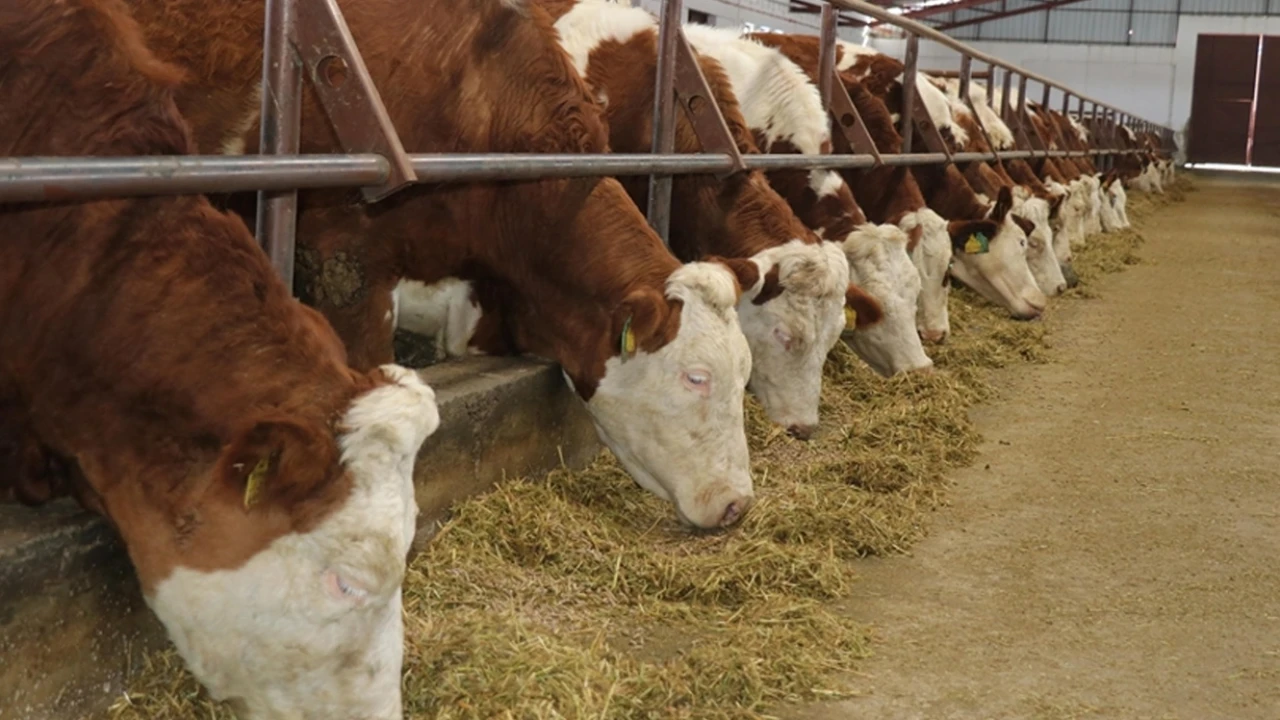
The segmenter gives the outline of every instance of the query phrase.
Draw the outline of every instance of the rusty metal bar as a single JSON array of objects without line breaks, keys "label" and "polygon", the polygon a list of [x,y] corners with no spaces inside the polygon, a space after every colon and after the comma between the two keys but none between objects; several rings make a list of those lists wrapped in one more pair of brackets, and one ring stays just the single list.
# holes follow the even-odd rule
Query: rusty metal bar
[{"label": "rusty metal bar", "polygon": [[919,48],[919,38],[914,35],[908,35],[904,63],[905,67],[902,82],[902,104],[900,116],[900,133],[902,137],[902,152],[909,155],[912,151],[915,127],[913,119],[917,90],[915,82]]},{"label": "rusty metal bar", "polygon": [[[658,52],[654,89],[655,93],[652,144],[652,153],[665,155],[673,153],[675,140],[675,111],[676,103],[674,83],[679,35],[683,10],[682,0],[665,0],[659,29]],[[650,178],[647,210],[646,215],[649,223],[665,243],[669,245],[669,236],[672,176],[655,174]]]},{"label": "rusty metal bar", "polygon": [[[299,151],[302,72],[289,46],[296,19],[296,0],[267,0],[265,8],[264,49],[262,81],[260,152],[265,155],[296,155]],[[288,288],[293,288],[294,256],[297,214],[297,191],[293,190],[259,191],[255,229],[257,238]]]},{"label": "rusty metal bar", "polygon": [[962,55],[958,90],[961,100],[968,109],[992,152],[994,162],[1001,162],[1002,155],[986,125],[973,101],[970,90],[972,65],[972,58],[967,55]]},{"label": "rusty metal bar", "polygon": [[341,12],[335,0],[292,0],[298,2],[289,40],[292,48],[306,72],[344,152],[354,154],[372,152],[387,158],[391,171],[385,183],[361,189],[366,202],[377,202],[416,180],[410,162]]},{"label": "rusty metal bar", "polygon": [[739,149],[701,69],[694,51],[684,36],[682,29],[676,26],[674,88],[676,98],[695,133],[704,152],[725,154],[733,158],[733,166],[730,172],[723,176],[741,171],[744,167]]},{"label": "rusty metal bar", "polygon": [[823,2],[821,8],[821,28],[819,38],[819,57],[817,75],[819,92],[825,107],[831,106],[832,86],[837,80],[834,76],[836,69],[837,43],[837,26],[838,16],[836,11],[829,3]]}]

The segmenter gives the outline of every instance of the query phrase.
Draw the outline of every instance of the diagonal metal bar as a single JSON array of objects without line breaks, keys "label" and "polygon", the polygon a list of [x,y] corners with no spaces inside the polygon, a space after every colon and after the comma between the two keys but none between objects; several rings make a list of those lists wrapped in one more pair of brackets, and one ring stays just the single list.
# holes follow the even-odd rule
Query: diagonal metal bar
[{"label": "diagonal metal bar", "polygon": [[291,43],[345,152],[354,154],[370,152],[382,155],[390,162],[391,172],[386,182],[379,186],[361,189],[366,202],[377,202],[413,182],[415,178],[412,166],[342,14],[335,0],[299,0],[291,37]]},{"label": "diagonal metal bar", "polygon": [[741,171],[745,168],[739,149],[701,69],[694,51],[683,34],[683,30],[677,27],[675,49],[674,91],[678,102],[690,122],[704,152],[729,155],[734,163],[732,169],[722,177]]},{"label": "diagonal metal bar", "polygon": [[819,84],[820,93],[837,132],[833,132],[833,147],[837,138],[843,139],[840,147],[832,149],[839,152],[869,155],[873,157],[877,166],[882,164],[880,153],[836,68],[837,42],[835,11],[829,4],[824,4],[819,56],[819,79],[826,81]]}]

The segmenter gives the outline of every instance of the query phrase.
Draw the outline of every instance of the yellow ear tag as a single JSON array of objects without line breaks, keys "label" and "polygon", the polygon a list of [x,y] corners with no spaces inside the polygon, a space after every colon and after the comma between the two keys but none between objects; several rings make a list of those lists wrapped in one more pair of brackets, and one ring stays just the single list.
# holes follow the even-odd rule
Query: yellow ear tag
[{"label": "yellow ear tag", "polygon": [[857,319],[857,312],[852,308],[847,306],[844,308],[845,324],[845,330],[852,330],[856,329]]},{"label": "yellow ear tag", "polygon": [[966,254],[984,254],[989,252],[989,242],[984,233],[980,232],[969,236],[964,248]]},{"label": "yellow ear tag", "polygon": [[624,360],[628,359],[636,353],[636,338],[631,326],[632,319],[630,317],[625,321],[620,343],[620,348],[622,359]]},{"label": "yellow ear tag", "polygon": [[269,458],[262,458],[255,466],[248,476],[246,482],[244,497],[244,507],[247,509],[252,507],[259,499],[269,466]]}]

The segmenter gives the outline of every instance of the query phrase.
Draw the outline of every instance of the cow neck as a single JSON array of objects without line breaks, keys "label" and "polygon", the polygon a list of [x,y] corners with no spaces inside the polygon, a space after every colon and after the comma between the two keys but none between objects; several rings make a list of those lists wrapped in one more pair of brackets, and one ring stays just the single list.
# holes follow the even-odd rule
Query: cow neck
[{"label": "cow neck", "polygon": [[[828,240],[841,240],[868,220],[856,201],[847,183],[841,183],[835,191],[821,196],[814,190],[811,173],[804,170],[781,170],[767,173],[768,184],[785,200],[801,223]],[[756,141],[771,154],[799,154],[801,150],[788,140],[777,140],[767,144],[758,132]],[[829,142],[823,144],[822,152],[829,152],[830,146]]]},{"label": "cow neck", "polygon": [[983,205],[958,169],[953,165],[915,166],[912,171],[930,208],[946,218],[953,220],[983,219],[989,209]]},{"label": "cow neck", "polygon": [[[667,280],[681,265],[652,230],[616,180],[606,179],[598,184],[560,236],[560,241],[540,254],[509,257],[503,276],[520,297],[520,302],[507,303],[502,312],[518,350],[557,361],[573,381],[575,389],[584,400],[590,400],[605,372],[606,361],[620,353],[620,337],[613,313],[631,293],[644,290],[665,298]],[[654,353],[676,337],[682,303],[667,300],[671,317],[657,334],[641,343],[639,350]]]},{"label": "cow neck", "polygon": [[[673,180],[670,234],[672,252],[682,261],[695,261],[711,255],[743,259],[796,238],[813,239],[785,202],[758,171],[746,171],[721,180],[705,175],[681,175]],[[657,39],[655,30],[644,30],[623,41],[607,41],[590,50],[586,76],[587,85],[597,94],[609,98],[605,110],[611,149],[616,152],[649,152],[651,144],[650,120],[653,104],[653,79],[656,66]],[[708,56],[699,56],[700,67],[739,149],[744,154],[759,154],[759,149],[743,118],[729,80],[720,65]],[[685,114],[677,113],[676,153],[698,153],[704,150]],[[648,183],[645,177],[633,177],[623,180],[628,193],[638,205],[648,204]]]}]

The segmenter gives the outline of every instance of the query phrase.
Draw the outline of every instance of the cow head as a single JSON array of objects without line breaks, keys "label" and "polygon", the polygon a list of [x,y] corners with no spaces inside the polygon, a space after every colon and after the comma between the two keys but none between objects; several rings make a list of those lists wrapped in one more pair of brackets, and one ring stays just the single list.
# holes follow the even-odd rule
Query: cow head
[{"label": "cow head", "polygon": [[919,336],[927,342],[944,342],[949,334],[948,298],[952,257],[952,239],[947,221],[931,209],[924,208],[904,214],[896,223],[909,237],[908,250],[912,261],[920,277],[921,287],[917,305],[916,325]]},{"label": "cow head", "polygon": [[682,521],[704,528],[727,526],[737,522],[754,500],[744,423],[743,395],[752,370],[752,356],[735,311],[741,286],[754,288],[761,282],[756,265],[748,260],[728,263],[697,262],[684,265],[668,277],[664,296],[643,287],[630,293],[613,312],[612,325],[617,351],[605,361],[604,374],[585,403],[600,436],[639,485],[672,503]]},{"label": "cow head", "polygon": [[[438,427],[439,417],[433,391],[411,372],[397,366],[385,366],[372,374],[376,387],[355,398],[333,428],[325,418],[306,420],[285,414],[269,414],[249,421],[223,450],[210,478],[182,512],[178,531],[184,546],[162,551],[176,566],[163,576],[152,577],[154,557],[131,544],[149,602],[190,669],[216,699],[230,701],[244,718],[349,717],[390,719],[402,718],[400,687],[403,646],[400,590],[417,514],[412,473],[419,446]],[[233,568],[223,561],[239,554],[249,558]],[[192,559],[215,567],[199,568],[187,565]]]},{"label": "cow head", "polygon": [[845,337],[852,348],[870,367],[883,376],[890,376],[900,372],[929,369],[934,365],[923,349],[916,325],[918,304],[921,288],[920,274],[913,264],[908,251],[910,237],[897,226],[865,224],[850,234],[842,244],[849,263],[851,281],[875,298],[883,310],[883,320],[869,327],[859,327],[846,333]]},{"label": "cow head", "polygon": [[751,372],[748,389],[757,396],[770,419],[801,439],[809,437],[818,423],[818,410],[824,361],[845,326],[846,293],[855,292],[860,306],[873,305],[857,316],[868,324],[874,321],[880,307],[849,285],[849,266],[844,254],[832,243],[807,244],[798,239],[757,253],[750,261],[758,267],[760,280],[746,288],[738,304],[738,318],[752,354]]},{"label": "cow head", "polygon": [[1026,261],[1027,237],[1010,216],[1012,193],[1007,187],[1002,189],[987,219],[976,221],[953,221],[949,225],[954,251],[952,272],[955,277],[990,301],[1004,307],[1015,319],[1034,319],[1042,313],[1047,304],[1047,299],[1037,286]]},{"label": "cow head", "polygon": [[1049,218],[1049,205],[1045,200],[1034,197],[1027,197],[1010,216],[1026,236],[1027,240],[1026,256],[1028,265],[1039,289],[1047,296],[1051,297],[1059,295],[1066,290],[1067,283],[1062,268],[1054,250],[1052,229]]}]

